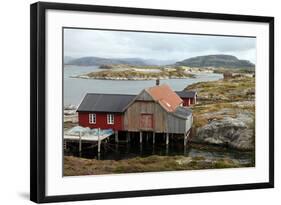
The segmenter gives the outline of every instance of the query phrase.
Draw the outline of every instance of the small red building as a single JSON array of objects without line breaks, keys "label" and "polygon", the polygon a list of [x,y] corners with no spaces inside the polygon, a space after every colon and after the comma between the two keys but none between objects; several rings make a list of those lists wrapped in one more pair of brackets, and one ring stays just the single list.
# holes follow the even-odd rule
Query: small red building
[{"label": "small red building", "polygon": [[80,126],[94,128],[109,129],[113,129],[114,131],[118,131],[122,130],[123,126],[123,121],[122,117],[126,107],[136,96],[134,95],[130,95],[108,94],[102,94],[88,93],[84,98],[77,110],[78,114],[78,120]]},{"label": "small red building", "polygon": [[184,90],[182,91],[176,91],[176,93],[183,101],[183,106],[186,106],[187,107],[193,104],[196,104],[197,96],[197,92],[193,91],[188,91]]}]

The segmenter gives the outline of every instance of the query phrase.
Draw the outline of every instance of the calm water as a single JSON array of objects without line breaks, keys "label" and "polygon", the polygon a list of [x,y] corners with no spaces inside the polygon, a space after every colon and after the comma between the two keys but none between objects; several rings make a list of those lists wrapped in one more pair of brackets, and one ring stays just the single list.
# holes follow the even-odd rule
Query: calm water
[{"label": "calm water", "polygon": [[181,142],[171,142],[168,147],[165,144],[165,140],[158,142],[154,145],[152,144],[151,140],[147,142],[145,140],[141,146],[139,142],[121,143],[107,142],[109,143],[103,143],[100,155],[98,156],[96,147],[87,146],[87,144],[83,145],[82,151],[80,154],[78,151],[78,143],[68,144],[68,151],[65,151],[65,155],[69,155],[92,159],[111,160],[117,160],[133,158],[138,157],[144,157],[152,155],[168,156],[172,156],[179,155],[193,157],[204,157],[205,159],[212,160],[225,159],[225,158],[238,160],[242,164],[246,164],[251,162],[252,152],[242,152],[230,149],[223,149],[216,146],[204,145],[206,149],[201,149],[193,145],[185,148]]},{"label": "calm water", "polygon": [[[76,78],[70,78],[73,76],[94,71],[98,71],[101,70],[94,66],[85,67],[81,66],[66,66],[64,69],[64,105],[75,104],[73,105],[78,105],[86,93],[92,92],[93,93],[103,93],[126,94],[138,94],[142,89],[156,85],[155,84],[155,80],[133,81],[111,80],[82,79]],[[173,79],[161,80],[160,83],[166,83],[170,85],[172,89],[179,91],[184,89],[188,85],[199,82],[206,81],[211,81],[221,79],[223,76],[220,74],[205,74],[197,74],[196,78],[186,79]]]}]

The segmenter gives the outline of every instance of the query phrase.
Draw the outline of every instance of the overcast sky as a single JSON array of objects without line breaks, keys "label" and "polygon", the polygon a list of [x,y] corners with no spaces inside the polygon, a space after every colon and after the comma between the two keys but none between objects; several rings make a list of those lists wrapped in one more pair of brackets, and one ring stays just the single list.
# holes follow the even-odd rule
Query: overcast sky
[{"label": "overcast sky", "polygon": [[214,54],[226,54],[233,55],[241,59],[249,60],[254,63],[256,63],[256,38],[238,37],[208,36],[204,35],[169,34],[150,33],[142,32],[108,31],[77,29],[64,29],[64,55],[72,57],[82,57],[91,56],[107,58],[138,58],[164,60],[172,60],[177,61],[196,56]]}]

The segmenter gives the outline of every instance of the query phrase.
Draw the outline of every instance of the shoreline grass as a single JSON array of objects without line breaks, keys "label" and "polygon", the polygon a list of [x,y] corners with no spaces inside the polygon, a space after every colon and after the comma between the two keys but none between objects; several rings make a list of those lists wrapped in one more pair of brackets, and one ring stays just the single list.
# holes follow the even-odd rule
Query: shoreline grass
[{"label": "shoreline grass", "polygon": [[251,167],[255,165],[251,164],[240,164],[237,160],[229,159],[229,158],[210,161],[202,157],[196,157],[174,156],[162,156],[153,155],[146,157],[137,157],[129,159],[118,160],[104,160],[88,159],[70,156],[64,156],[64,176],[94,175],[107,174],[135,173],[146,172],[178,171],[181,170],[196,170],[209,169],[232,168]]}]

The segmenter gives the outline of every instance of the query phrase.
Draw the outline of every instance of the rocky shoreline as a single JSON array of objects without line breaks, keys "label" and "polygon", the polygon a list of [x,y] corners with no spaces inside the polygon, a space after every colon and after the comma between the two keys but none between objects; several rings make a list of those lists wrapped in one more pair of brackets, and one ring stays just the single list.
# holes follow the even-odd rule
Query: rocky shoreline
[{"label": "rocky shoreline", "polygon": [[192,139],[193,142],[209,144],[221,145],[221,146],[234,148],[238,150],[255,150],[255,84],[254,78],[243,77],[243,78],[236,79],[222,80],[195,84],[187,87],[187,89],[197,90],[199,94],[198,103],[192,107],[194,118],[194,122],[193,129],[194,133]]}]

